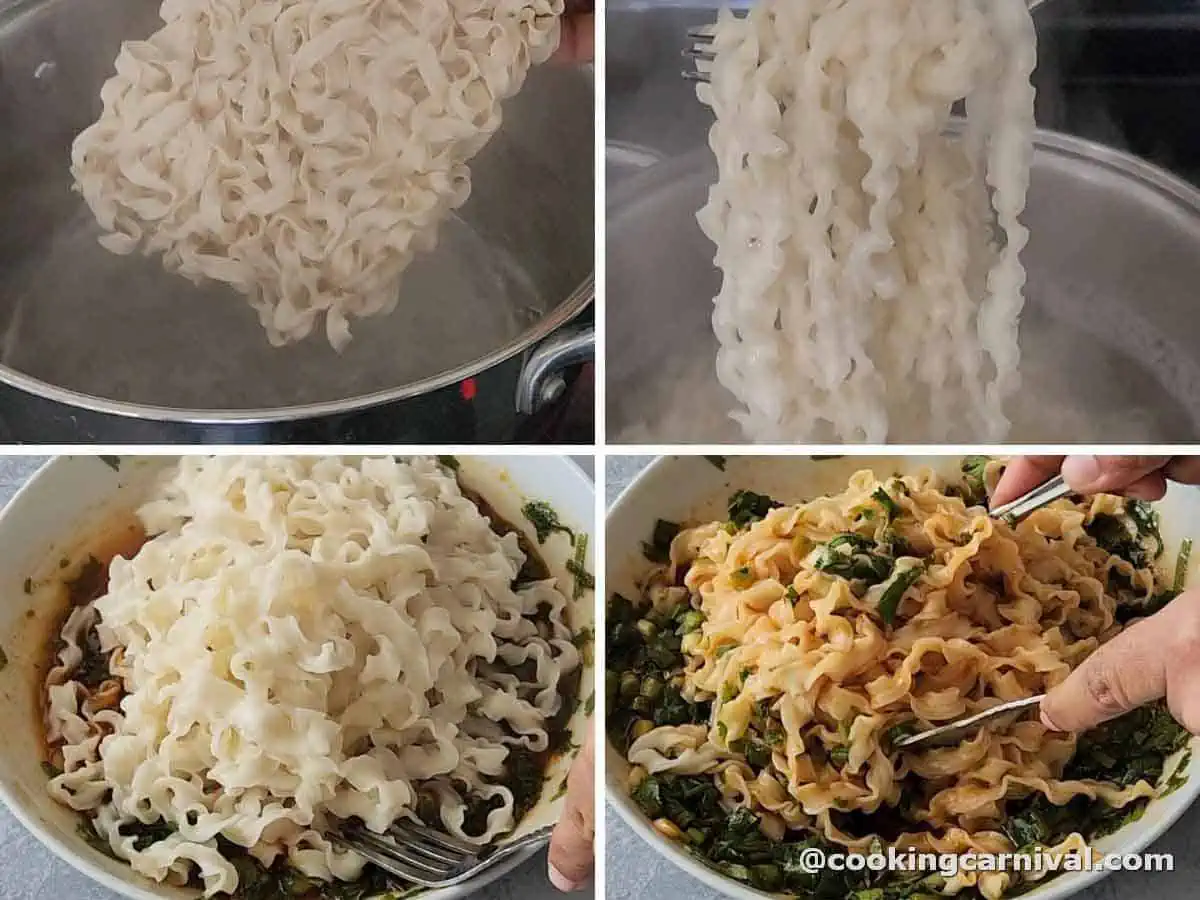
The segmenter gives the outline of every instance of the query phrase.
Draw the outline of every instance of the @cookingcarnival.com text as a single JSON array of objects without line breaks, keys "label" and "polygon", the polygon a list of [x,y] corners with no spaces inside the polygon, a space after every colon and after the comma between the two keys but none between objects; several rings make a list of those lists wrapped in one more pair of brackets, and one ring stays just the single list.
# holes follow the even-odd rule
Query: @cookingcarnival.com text
[{"label": "@cookingcarnival.com text", "polygon": [[1168,853],[1102,853],[1087,845],[1068,849],[1038,846],[1015,852],[993,854],[974,851],[962,853],[934,853],[893,847],[883,848],[867,853],[851,852],[834,852],[818,847],[806,848],[797,855],[796,861],[800,869],[809,875],[825,871],[846,872],[925,872],[949,878],[968,873],[1010,872],[1021,873],[1145,871],[1158,872],[1174,872],[1174,856]]}]

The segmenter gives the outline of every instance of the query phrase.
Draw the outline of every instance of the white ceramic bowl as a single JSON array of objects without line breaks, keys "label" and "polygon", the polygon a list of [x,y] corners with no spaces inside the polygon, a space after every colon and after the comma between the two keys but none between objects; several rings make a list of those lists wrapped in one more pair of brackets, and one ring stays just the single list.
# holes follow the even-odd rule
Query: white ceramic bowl
[{"label": "white ceramic bowl", "polygon": [[[194,899],[200,892],[157,884],[92,848],[77,832],[80,816],[52,800],[46,792],[47,777],[41,769],[40,674],[55,618],[63,609],[61,576],[55,576],[62,558],[78,559],[113,522],[134,511],[160,467],[171,463],[170,457],[122,457],[73,456],[56,458],[40,470],[0,513],[0,646],[8,660],[0,675],[0,718],[6,730],[0,745],[0,798],[21,822],[53,852],[87,876],[131,900]],[[590,478],[565,457],[497,457],[459,457],[462,479],[486,498],[500,516],[534,534],[519,510],[528,498],[548,501],[568,526],[593,533],[594,491]],[[552,763],[541,800],[522,821],[517,835],[559,819],[563,785],[572,756],[563,756]],[[536,851],[532,850],[512,857],[468,883],[422,895],[434,900],[462,897],[513,869]],[[569,597],[575,580],[564,568],[570,551],[565,539],[552,539],[542,547],[543,557]],[[572,625],[577,629],[593,625],[593,595],[589,590],[572,607]],[[573,747],[581,745],[588,720],[582,701],[571,725]],[[589,698],[595,680],[589,663],[583,675],[582,700]],[[588,571],[596,571],[589,552]]]},{"label": "white ceramic bowl", "polygon": [[[641,542],[650,538],[656,519],[706,521],[725,518],[728,498],[737,489],[749,489],[783,500],[799,501],[823,493],[843,490],[851,473],[868,468],[878,473],[912,472],[925,466],[950,475],[957,473],[960,457],[855,456],[830,459],[803,457],[727,457],[724,471],[702,457],[661,457],[644,470],[609,509],[606,525],[606,591],[635,596],[634,577],[648,565],[641,555]],[[660,854],[710,887],[729,896],[753,900],[767,896],[708,867],[656,831],[641,809],[630,798],[626,787],[629,767],[625,759],[606,741],[606,778],[608,797],[623,819]],[[1093,843],[1100,853],[1138,853],[1165,832],[1200,794],[1200,755],[1192,754],[1186,768],[1186,781],[1174,792],[1150,802],[1142,818]],[[1183,536],[1200,536],[1200,490],[1174,485],[1160,506],[1168,552],[1162,563],[1173,572],[1175,552]],[[1066,872],[1022,894],[1022,900],[1062,900],[1104,877],[1102,872]],[[1172,776],[1187,751],[1182,751],[1165,766],[1166,777]],[[1192,555],[1192,584],[1200,561],[1199,553]]]}]

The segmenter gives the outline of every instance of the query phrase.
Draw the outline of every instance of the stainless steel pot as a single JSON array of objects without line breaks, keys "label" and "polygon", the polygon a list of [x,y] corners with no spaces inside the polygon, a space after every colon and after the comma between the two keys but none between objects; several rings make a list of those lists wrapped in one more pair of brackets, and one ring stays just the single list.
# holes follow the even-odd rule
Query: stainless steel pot
[{"label": "stainless steel pot", "polygon": [[[1200,191],[1140,158],[1085,140],[1044,130],[1040,132],[1026,217],[1033,238],[1024,258],[1029,277],[1022,329],[1024,392],[1013,410],[1013,442],[1185,443],[1200,436],[1200,319],[1195,314],[1195,285],[1200,282]],[[607,14],[607,134],[608,138],[606,426],[609,440],[619,443],[705,443],[741,441],[740,430],[725,415],[735,402],[715,380],[711,298],[720,290],[720,274],[712,264],[714,249],[694,221],[716,172],[705,143],[712,116],[680,77],[679,53],[688,28],[713,21],[715,9],[705,2],[666,7],[614,0]],[[922,444],[928,436],[899,433],[895,440]],[[1042,81],[1043,95],[1071,101]]]},{"label": "stainless steel pot", "polygon": [[548,438],[591,441],[590,420],[564,437],[560,420],[568,402],[587,407],[580,367],[590,359],[593,252],[593,86],[591,69],[544,66],[532,73],[524,90],[505,106],[505,125],[473,163],[472,199],[442,228],[438,249],[414,263],[401,282],[399,308],[391,315],[356,321],[350,348],[335,354],[319,334],[286,349],[269,346],[252,310],[239,295],[219,284],[198,286],[164,271],[158,258],[112,256],[95,242],[99,233],[83,201],[70,190],[69,150],[73,137],[99,113],[98,93],[123,40],[145,37],[157,27],[157,0],[0,0],[0,439],[26,441],[253,441],[330,440],[482,442]]}]

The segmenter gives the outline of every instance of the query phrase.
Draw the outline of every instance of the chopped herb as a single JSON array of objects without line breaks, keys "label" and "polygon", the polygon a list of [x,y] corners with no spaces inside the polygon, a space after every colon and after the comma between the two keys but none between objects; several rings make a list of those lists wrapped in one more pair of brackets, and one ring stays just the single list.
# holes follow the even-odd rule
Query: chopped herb
[{"label": "chopped herb", "polygon": [[547,503],[543,501],[529,501],[522,508],[522,514],[534,527],[539,544],[544,543],[554,531],[566,533],[574,543],[575,536],[573,531],[561,523],[555,510]]},{"label": "chopped herb", "polygon": [[901,515],[902,511],[900,507],[887,492],[883,487],[879,487],[872,495],[873,499],[880,504],[884,512],[886,519],[889,523],[893,521]]},{"label": "chopped herb", "polygon": [[1189,747],[1182,756],[1164,788],[1158,796],[1166,796],[1172,794],[1187,782],[1188,778],[1187,770],[1190,764],[1192,756],[1192,752]]},{"label": "chopped herb", "polygon": [[589,694],[589,695],[584,703],[584,712],[586,716],[590,716],[594,713],[595,697],[595,693]]},{"label": "chopped herb", "polygon": [[845,458],[845,455],[813,455],[809,458],[814,461],[822,461],[837,460]]},{"label": "chopped herb", "polygon": [[114,471],[119,472],[121,467],[121,457],[115,456],[98,455],[97,458]]},{"label": "chopped herb", "polygon": [[62,774],[61,770],[48,761],[43,761],[41,764],[41,768],[48,778],[55,778]]},{"label": "chopped herb", "polygon": [[441,455],[437,457],[440,464],[451,471],[457,472],[460,468],[460,463],[454,455]]},{"label": "chopped herb", "polygon": [[968,506],[987,506],[988,500],[985,477],[987,467],[992,461],[990,457],[984,456],[968,456],[963,458],[960,468],[963,476],[963,501]]},{"label": "chopped herb", "polygon": [[744,527],[757,520],[764,518],[770,510],[781,507],[782,504],[765,495],[743,490],[735,493],[730,499],[728,508],[730,521],[740,528]]},{"label": "chopped herb", "polygon": [[1192,547],[1192,541],[1189,537],[1182,542],[1177,561],[1172,586],[1153,595],[1144,602],[1122,603],[1117,607],[1117,620],[1124,624],[1135,618],[1153,615],[1164,608],[1183,592],[1186,582]]},{"label": "chopped herb", "polygon": [[1093,538],[1100,547],[1115,556],[1126,561],[1136,569],[1144,568],[1150,563],[1150,557],[1135,526],[1131,527],[1131,520],[1121,517],[1102,513],[1095,516],[1085,529],[1089,536]]},{"label": "chopped herb", "polygon": [[1126,503],[1126,512],[1133,522],[1139,536],[1153,540],[1155,544],[1153,558],[1159,558],[1165,548],[1164,542],[1161,535],[1159,517],[1151,504],[1145,501],[1137,499],[1129,499]]},{"label": "chopped herb", "polygon": [[1192,538],[1186,538],[1182,542],[1176,565],[1173,582],[1173,589],[1176,594],[1182,593],[1185,587],[1193,543]]},{"label": "chopped herb", "polygon": [[795,587],[790,584],[785,592],[785,599],[793,601],[798,600],[799,594]]},{"label": "chopped herb", "polygon": [[586,570],[586,554],[588,543],[588,537],[586,533],[580,532],[577,536],[575,543],[575,550],[574,557],[566,562],[565,567],[567,571],[575,577],[573,599],[579,600],[585,591],[595,588],[595,577]]},{"label": "chopped herb", "polygon": [[893,624],[900,603],[908,589],[914,585],[925,571],[924,564],[917,564],[905,569],[897,569],[879,600],[878,611],[881,618],[887,625]]},{"label": "chopped herb", "polygon": [[847,765],[849,758],[849,748],[843,745],[838,745],[830,750],[829,757],[830,763],[839,768]]},{"label": "chopped herb", "polygon": [[643,555],[651,562],[658,564],[667,564],[670,560],[670,548],[674,539],[680,532],[681,526],[677,523],[660,519],[656,522],[651,541],[642,543]]},{"label": "chopped herb", "polygon": [[727,461],[727,457],[723,456],[703,456],[707,461],[719,470],[723,472],[726,470]]},{"label": "chopped herb", "polygon": [[835,537],[821,548],[814,566],[820,571],[850,580],[864,581],[869,585],[879,583],[887,579],[893,569],[894,561],[890,556],[873,551],[878,549],[874,542],[854,533],[844,533]]}]

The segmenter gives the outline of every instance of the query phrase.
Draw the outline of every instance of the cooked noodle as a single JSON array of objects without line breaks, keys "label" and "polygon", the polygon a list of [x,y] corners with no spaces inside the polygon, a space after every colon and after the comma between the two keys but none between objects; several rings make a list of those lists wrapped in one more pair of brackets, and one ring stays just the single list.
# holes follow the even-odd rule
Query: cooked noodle
[{"label": "cooked noodle", "polygon": [[102,88],[103,113],[74,141],[71,173],[105,234],[101,243],[116,253],[161,253],[165,267],[191,279],[225,281],[248,297],[274,345],[303,339],[323,317],[326,334],[336,348],[350,341],[349,318],[390,312],[397,304],[397,279],[416,254],[434,247],[439,223],[470,193],[469,162],[501,124],[501,102],[519,90],[531,65],[547,60],[557,45],[562,0],[393,0],[381,3],[340,0],[163,0],[163,27],[146,40],[124,43],[113,75]]},{"label": "cooked noodle", "polygon": [[[1004,404],[1018,390],[1018,327],[1025,277],[1019,256],[1029,237],[1021,222],[1031,167],[1036,36],[1026,0],[761,0],[741,19],[724,9],[714,29],[715,62],[700,64],[712,77],[698,92],[717,116],[709,137],[720,175],[698,220],[717,248],[715,262],[725,275],[712,320],[720,345],[718,378],[743,404],[735,414],[749,439],[766,442],[1002,439],[1009,427]],[[965,97],[969,124],[961,138],[946,135],[954,104]]]},{"label": "cooked noodle", "polygon": [[[198,873],[208,895],[236,890],[240,875],[216,838],[245,849],[265,867],[282,858],[308,877],[353,880],[363,871],[364,859],[329,842],[334,819],[357,817],[378,833],[429,798],[438,822],[453,835],[483,844],[512,828],[517,817],[508,762],[517,751],[540,755],[550,749],[550,721],[561,711],[566,680],[581,662],[566,622],[567,599],[549,579],[513,586],[525,560],[514,532],[501,537],[435,460],[188,457],[138,512],[150,539],[133,558],[113,560],[106,594],[72,612],[61,633],[63,646],[47,679],[47,739],[61,754],[63,772],[49,783],[54,799],[92,816],[92,825],[113,853],[146,877],[182,884]],[[112,677],[91,686],[81,669],[88,632],[95,628]],[[466,830],[467,807],[480,801],[488,808],[482,832]],[[149,840],[139,826],[167,826]]]},{"label": "cooked noodle", "polygon": [[[1075,797],[1093,798],[1117,809],[1156,792],[1146,779],[1121,784],[1063,776],[1077,749],[1077,735],[1049,731],[1034,717],[982,729],[953,748],[895,751],[890,734],[898,725],[913,732],[1048,690],[1121,628],[1113,584],[1120,584],[1125,600],[1154,596],[1159,586],[1152,566],[1136,566],[1099,545],[1088,531],[1125,515],[1125,500],[1104,494],[1084,502],[1060,501],[1012,525],[990,518],[982,506],[968,505],[931,472],[882,480],[865,470],[852,477],[844,493],[773,509],[744,529],[719,521],[684,529],[670,542],[670,560],[645,578],[644,597],[657,620],[683,609],[681,675],[674,680],[696,719],[651,728],[643,721],[627,736],[632,788],[649,775],[711,776],[728,811],[744,807],[759,815],[762,831],[779,839],[789,830],[813,834],[832,843],[868,853],[878,840],[871,816],[905,810],[902,831],[887,837],[897,847],[940,853],[999,853],[1016,849],[1004,829],[1013,803],[1040,794],[1057,808]],[[1012,873],[962,873],[945,884],[945,894],[972,887],[992,899],[1011,886]],[[865,814],[855,832],[846,830],[847,813]],[[1058,849],[1081,846],[1086,836],[1072,833]]]}]

